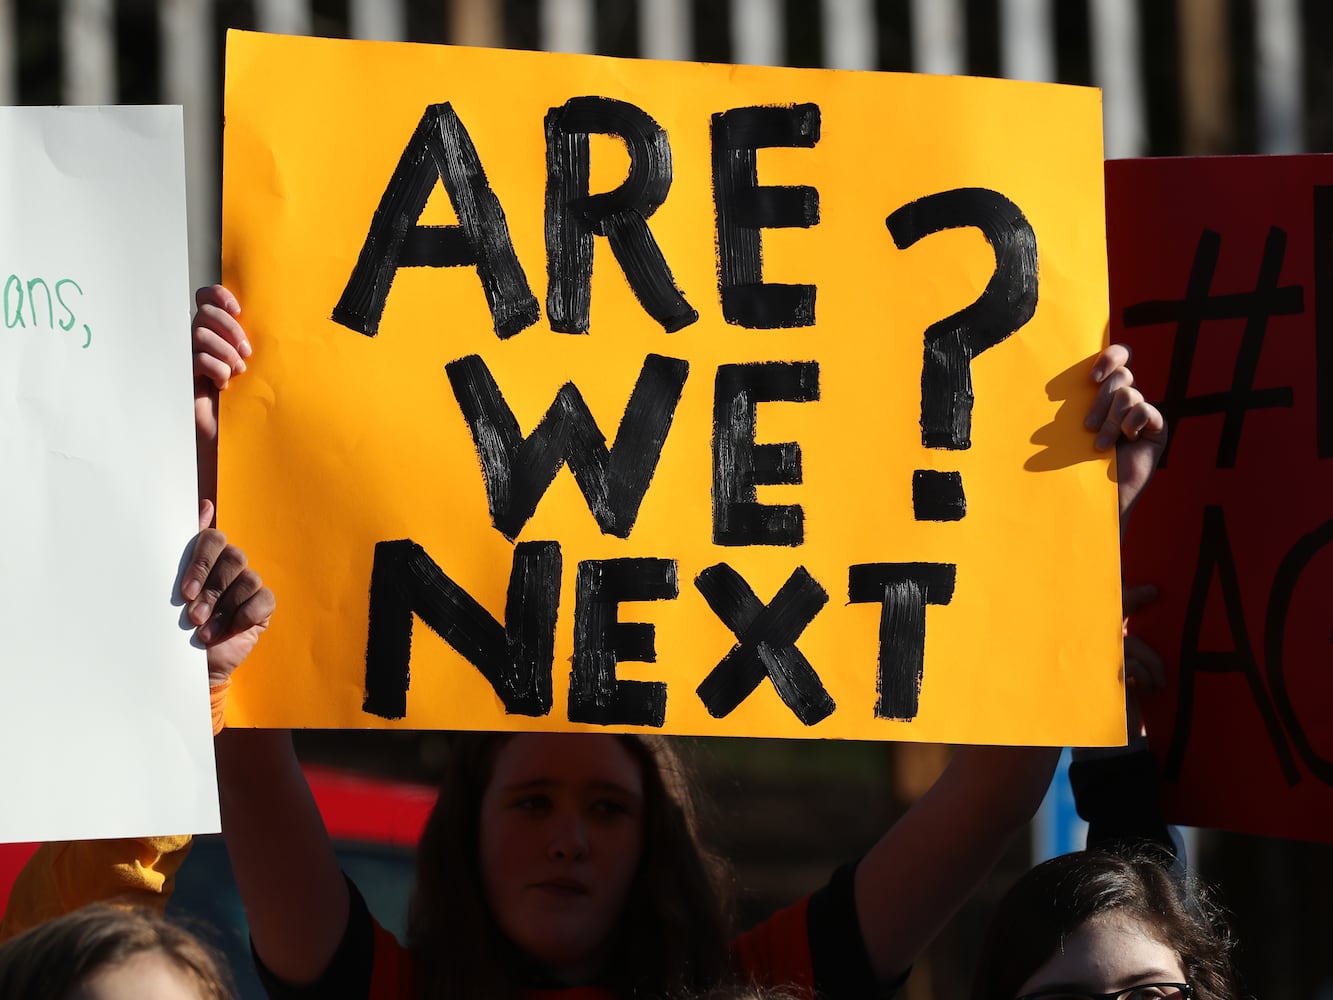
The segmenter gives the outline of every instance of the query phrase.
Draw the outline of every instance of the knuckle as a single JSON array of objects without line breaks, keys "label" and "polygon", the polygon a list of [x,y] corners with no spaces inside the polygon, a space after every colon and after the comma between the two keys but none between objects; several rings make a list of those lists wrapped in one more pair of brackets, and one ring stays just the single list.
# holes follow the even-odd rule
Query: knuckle
[{"label": "knuckle", "polygon": [[247,561],[244,552],[233,545],[227,545],[218,557],[217,564],[230,579],[234,579],[242,573],[246,566]]}]

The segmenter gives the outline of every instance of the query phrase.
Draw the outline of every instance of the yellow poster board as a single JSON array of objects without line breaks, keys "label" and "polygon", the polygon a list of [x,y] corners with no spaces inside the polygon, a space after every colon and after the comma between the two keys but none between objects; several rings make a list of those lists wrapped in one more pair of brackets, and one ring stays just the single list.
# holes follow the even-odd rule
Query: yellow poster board
[{"label": "yellow poster board", "polygon": [[223,279],[238,295],[256,355],[223,395],[220,521],[278,594],[279,614],[233,691],[229,722],[266,726],[651,730],[682,733],[1055,744],[1119,742],[1123,736],[1116,505],[1107,463],[1081,425],[1108,319],[1098,92],[991,80],[657,62],[422,45],[291,38],[231,32],[227,46]]}]

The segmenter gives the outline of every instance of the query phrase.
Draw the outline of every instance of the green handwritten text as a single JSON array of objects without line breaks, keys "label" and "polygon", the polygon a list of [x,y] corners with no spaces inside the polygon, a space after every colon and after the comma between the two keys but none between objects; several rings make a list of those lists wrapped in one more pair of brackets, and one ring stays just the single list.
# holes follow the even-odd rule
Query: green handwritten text
[{"label": "green handwritten text", "polygon": [[88,349],[92,340],[92,329],[87,323],[81,323],[75,311],[75,306],[81,305],[83,290],[77,282],[70,278],[62,278],[51,284],[42,278],[26,279],[11,272],[5,280],[3,288],[3,317],[6,330],[21,329],[75,331],[77,336],[82,336],[81,348]]}]

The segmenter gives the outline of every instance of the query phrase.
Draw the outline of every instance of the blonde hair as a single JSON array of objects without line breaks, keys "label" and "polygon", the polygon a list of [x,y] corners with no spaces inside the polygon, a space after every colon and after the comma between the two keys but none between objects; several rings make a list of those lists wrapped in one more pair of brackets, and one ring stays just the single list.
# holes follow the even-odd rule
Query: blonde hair
[{"label": "blonde hair", "polygon": [[139,908],[123,908],[105,904],[93,904],[39,925],[0,945],[0,1000],[25,1000],[36,997],[58,1000],[70,994],[85,978],[142,954],[160,953],[193,984],[199,1000],[233,1000],[234,994],[221,962],[208,947],[188,932],[152,912]]}]

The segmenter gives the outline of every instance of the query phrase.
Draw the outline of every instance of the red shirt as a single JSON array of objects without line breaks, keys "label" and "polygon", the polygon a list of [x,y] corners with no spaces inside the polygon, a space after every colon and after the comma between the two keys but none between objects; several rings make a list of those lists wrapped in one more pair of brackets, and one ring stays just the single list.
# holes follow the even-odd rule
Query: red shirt
[{"label": "red shirt", "polygon": [[[781,988],[801,1000],[869,1000],[892,997],[905,980],[907,972],[890,984],[876,982],[861,935],[852,892],[854,866],[845,866],[834,875],[829,884],[811,896],[779,912],[733,941],[731,951],[736,969],[759,988]],[[344,938],[328,969],[317,983],[295,987],[276,980],[255,958],[271,1000],[415,1000],[411,955],[394,936],[372,918],[361,895],[349,881],[352,908]],[[618,1000],[606,987],[584,986],[564,988],[527,988],[522,993],[522,1000]]]}]

